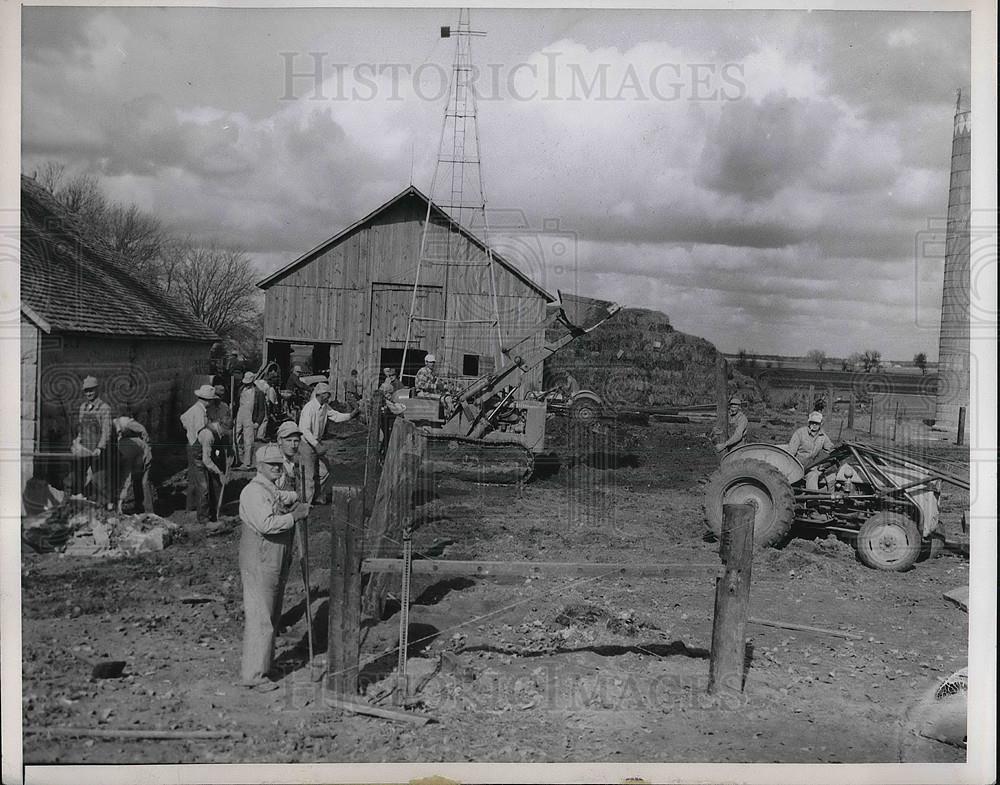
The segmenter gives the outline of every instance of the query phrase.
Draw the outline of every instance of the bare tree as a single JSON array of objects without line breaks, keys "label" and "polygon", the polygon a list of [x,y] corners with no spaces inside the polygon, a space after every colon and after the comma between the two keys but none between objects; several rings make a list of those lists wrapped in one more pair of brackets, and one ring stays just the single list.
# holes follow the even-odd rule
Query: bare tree
[{"label": "bare tree", "polygon": [[877,371],[881,366],[881,353],[876,350],[870,349],[865,351],[860,357],[866,373],[870,372],[874,370]]},{"label": "bare tree", "polygon": [[914,356],[913,361],[913,365],[921,370],[922,375],[926,374],[927,362],[927,358],[926,353],[920,352]]},{"label": "bare tree", "polygon": [[806,358],[817,365],[818,369],[822,371],[827,361],[827,356],[824,350],[814,349],[806,353]]},{"label": "bare tree", "polygon": [[159,220],[131,205],[114,204],[106,210],[101,223],[102,233],[106,242],[134,266],[139,274],[158,277],[158,263],[165,240],[165,233]]},{"label": "bare tree", "polygon": [[181,298],[198,318],[224,338],[235,335],[252,324],[259,311],[258,292],[255,286],[257,276],[248,257],[241,249],[226,248],[213,244],[207,247],[188,245],[175,260],[176,265],[172,272],[173,276],[169,290]]}]

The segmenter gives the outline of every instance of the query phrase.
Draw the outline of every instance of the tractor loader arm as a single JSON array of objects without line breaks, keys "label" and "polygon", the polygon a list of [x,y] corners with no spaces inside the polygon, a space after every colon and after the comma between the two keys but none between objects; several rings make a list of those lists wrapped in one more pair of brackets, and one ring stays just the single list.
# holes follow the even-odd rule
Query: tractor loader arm
[{"label": "tractor loader arm", "polygon": [[478,379],[456,398],[457,409],[463,404],[480,405],[500,388],[505,380],[516,371],[529,372],[561,349],[605,322],[621,310],[621,306],[613,302],[575,296],[559,292],[560,306],[557,314],[536,325],[532,330],[532,335],[558,323],[567,328],[567,332],[550,341],[544,341],[541,347],[525,346],[525,352],[516,353],[517,348],[528,343],[531,335],[504,352],[510,359],[501,369]]}]

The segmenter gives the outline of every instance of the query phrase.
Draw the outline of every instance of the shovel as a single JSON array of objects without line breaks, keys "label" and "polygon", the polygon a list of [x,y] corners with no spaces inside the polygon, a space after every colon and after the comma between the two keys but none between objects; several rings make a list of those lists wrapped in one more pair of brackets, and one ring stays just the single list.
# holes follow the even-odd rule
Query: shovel
[{"label": "shovel", "polygon": [[[295,537],[299,554],[299,562],[303,580],[306,609],[307,633],[310,676],[315,681],[315,675],[313,671],[314,646],[313,637],[313,627],[311,613],[311,596],[308,554],[307,518],[295,522]],[[304,469],[303,465],[296,465],[296,484],[301,500],[304,496],[305,483],[304,478]]]}]

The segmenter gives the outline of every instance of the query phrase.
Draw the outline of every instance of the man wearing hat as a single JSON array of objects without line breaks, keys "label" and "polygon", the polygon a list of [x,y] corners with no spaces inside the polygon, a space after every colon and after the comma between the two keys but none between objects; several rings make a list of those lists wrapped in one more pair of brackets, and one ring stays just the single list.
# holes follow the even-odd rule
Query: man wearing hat
[{"label": "man wearing hat", "polygon": [[440,389],[440,383],[436,373],[436,358],[434,354],[427,354],[424,359],[424,366],[417,372],[414,383],[415,392],[417,397],[439,397]]},{"label": "man wearing hat", "polygon": [[724,442],[716,443],[715,448],[718,453],[727,453],[746,443],[748,439],[748,420],[742,409],[742,400],[739,395],[733,395],[729,401],[727,413],[730,433],[730,437]]},{"label": "man wearing hat", "polygon": [[[834,448],[834,444],[822,429],[823,415],[817,411],[809,413],[807,425],[801,427],[794,432],[786,448],[805,468],[816,462],[824,452],[831,452]],[[818,491],[819,472],[815,470],[807,471],[805,477],[807,490]]]},{"label": "man wearing hat", "polygon": [[305,503],[312,503],[324,494],[326,484],[329,478],[329,468],[327,456],[329,445],[325,440],[328,422],[344,422],[350,420],[360,412],[356,409],[349,413],[342,413],[330,408],[329,403],[331,393],[329,385],[325,382],[320,382],[315,386],[312,396],[302,409],[299,421],[299,428],[301,432],[300,459],[304,468],[305,480]]},{"label": "man wearing hat", "polygon": [[265,393],[254,384],[255,377],[252,371],[246,371],[241,380],[241,389],[237,399],[236,428],[235,439],[240,448],[240,454],[236,457],[241,458],[244,467],[253,468],[254,443],[256,435],[266,416],[266,400]]},{"label": "man wearing hat", "polygon": [[276,482],[284,472],[285,457],[277,444],[267,444],[258,449],[256,455],[257,474],[240,493],[239,513],[242,524],[239,560],[243,590],[245,621],[241,665],[241,681],[244,686],[259,691],[268,691],[278,688],[268,677],[273,658],[275,638],[279,625],[284,589],[291,563],[294,523],[308,515],[308,506],[299,502],[298,495],[293,491],[278,489]]},{"label": "man wearing hat", "polygon": [[110,501],[107,485],[107,479],[110,456],[107,449],[112,433],[111,407],[98,396],[99,383],[96,377],[89,375],[83,379],[82,388],[84,400],[81,404],[78,413],[77,434],[71,449],[76,457],[74,464],[73,491],[78,494],[82,494],[87,478],[88,469],[91,473],[91,492],[98,503],[103,504]]},{"label": "man wearing hat", "polygon": [[206,499],[209,489],[209,480],[206,468],[202,459],[203,451],[200,435],[210,422],[211,412],[218,400],[218,396],[214,387],[206,383],[193,392],[196,398],[195,403],[181,415],[180,419],[185,430],[188,462],[188,479],[187,510],[196,509],[200,521],[206,522],[214,516],[214,505],[210,511],[212,515],[208,515],[210,502]]},{"label": "man wearing hat", "polygon": [[283,456],[283,474],[275,483],[278,488],[284,490],[294,490],[296,486],[296,472],[301,440],[301,431],[297,424],[291,421],[284,421],[278,428],[276,436],[276,442]]}]

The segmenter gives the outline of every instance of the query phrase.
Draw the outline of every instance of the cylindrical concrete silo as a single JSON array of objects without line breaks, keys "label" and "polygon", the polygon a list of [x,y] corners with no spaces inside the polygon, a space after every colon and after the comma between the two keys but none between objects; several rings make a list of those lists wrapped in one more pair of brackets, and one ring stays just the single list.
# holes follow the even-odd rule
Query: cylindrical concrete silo
[{"label": "cylindrical concrete silo", "polygon": [[940,327],[938,371],[938,388],[936,404],[936,425],[951,429],[957,429],[960,407],[968,407],[970,396],[970,220],[971,198],[970,184],[971,164],[971,106],[967,95],[960,93],[956,106],[952,151],[946,239],[941,322]]}]

